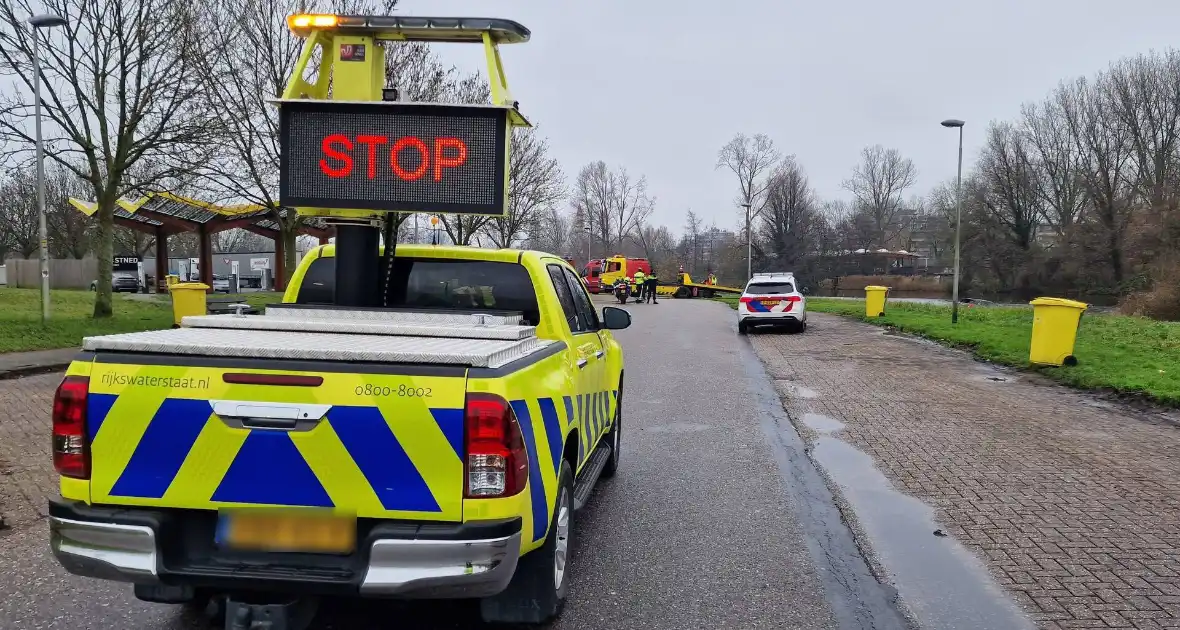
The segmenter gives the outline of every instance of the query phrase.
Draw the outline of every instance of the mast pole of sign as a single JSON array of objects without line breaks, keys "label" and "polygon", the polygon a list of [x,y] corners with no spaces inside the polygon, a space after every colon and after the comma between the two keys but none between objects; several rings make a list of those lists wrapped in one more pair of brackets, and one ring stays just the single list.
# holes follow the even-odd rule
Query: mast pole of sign
[{"label": "mast pole of sign", "polygon": [[[374,212],[367,215],[361,214],[354,220],[337,220],[336,258],[335,277],[336,282],[335,301],[337,305],[363,307],[379,306],[384,303],[380,283],[380,260],[381,218],[384,213]],[[331,99],[338,101],[384,101],[385,73],[385,50],[371,33],[346,33],[333,32],[323,56],[331,62],[332,82]],[[392,261],[396,251],[396,231],[387,245],[387,258]],[[321,66],[321,73],[327,71]]]}]

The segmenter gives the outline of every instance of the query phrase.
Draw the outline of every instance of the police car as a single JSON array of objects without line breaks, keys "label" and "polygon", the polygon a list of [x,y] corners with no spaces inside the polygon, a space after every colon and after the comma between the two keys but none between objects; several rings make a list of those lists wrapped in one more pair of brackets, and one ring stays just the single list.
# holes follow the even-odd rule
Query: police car
[{"label": "police car", "polygon": [[760,326],[786,326],[791,332],[800,333],[806,331],[806,300],[798,288],[794,275],[790,272],[755,273],[744,289],[737,306],[738,328],[739,334],[746,334],[751,327]]}]

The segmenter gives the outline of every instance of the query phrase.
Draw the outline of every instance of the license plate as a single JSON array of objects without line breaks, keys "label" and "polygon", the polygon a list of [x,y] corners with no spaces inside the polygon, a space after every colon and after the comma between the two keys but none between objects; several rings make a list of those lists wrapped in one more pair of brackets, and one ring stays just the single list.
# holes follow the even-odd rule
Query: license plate
[{"label": "license plate", "polygon": [[760,303],[767,308],[771,308],[777,306],[781,303],[781,300],[760,300]]},{"label": "license plate", "polygon": [[227,549],[280,552],[330,553],[339,554],[353,552],[356,544],[356,522],[353,518],[324,513],[269,511],[224,511],[219,516],[216,538],[217,545]]}]

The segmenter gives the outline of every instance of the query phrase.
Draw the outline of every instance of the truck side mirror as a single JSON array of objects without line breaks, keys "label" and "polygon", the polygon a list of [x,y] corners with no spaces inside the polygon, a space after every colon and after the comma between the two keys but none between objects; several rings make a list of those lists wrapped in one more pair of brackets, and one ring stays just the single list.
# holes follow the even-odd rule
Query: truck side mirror
[{"label": "truck side mirror", "polygon": [[631,317],[628,311],[619,308],[607,306],[603,308],[603,315],[602,320],[604,329],[611,330],[619,330],[628,328],[631,324]]}]

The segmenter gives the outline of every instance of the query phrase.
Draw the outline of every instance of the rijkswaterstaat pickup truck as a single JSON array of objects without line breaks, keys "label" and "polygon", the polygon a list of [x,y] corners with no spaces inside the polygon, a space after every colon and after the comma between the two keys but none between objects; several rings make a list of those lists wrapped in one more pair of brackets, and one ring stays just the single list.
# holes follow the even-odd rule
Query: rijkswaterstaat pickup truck
[{"label": "rijkswaterstaat pickup truck", "polygon": [[[131,583],[140,600],[199,606],[224,617],[232,627],[293,627],[318,597],[480,598],[484,619],[541,624],[559,614],[566,597],[573,520],[600,477],[613,477],[619,466],[624,369],[623,351],[610,332],[630,325],[630,314],[618,308],[596,309],[573,267],[557,256],[531,251],[399,245],[391,277],[380,277],[390,299],[380,309],[336,306],[335,245],[322,245],[305,255],[282,300],[259,315],[189,315],[177,329],[89,337],[55,393],[52,418],[53,460],[60,477],[60,496],[48,506],[52,550],[64,568],[77,575]],[[275,625],[258,625],[273,610]]]}]

